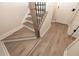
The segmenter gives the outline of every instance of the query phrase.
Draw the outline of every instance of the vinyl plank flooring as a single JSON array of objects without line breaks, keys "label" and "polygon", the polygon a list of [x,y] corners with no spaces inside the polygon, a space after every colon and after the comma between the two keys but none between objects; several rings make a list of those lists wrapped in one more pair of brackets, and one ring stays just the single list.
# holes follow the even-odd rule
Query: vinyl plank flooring
[{"label": "vinyl plank flooring", "polygon": [[4,39],[4,41],[7,40],[19,39],[20,37],[20,39],[23,38],[35,37],[35,32],[34,32],[30,30],[25,27],[23,27],[23,28],[17,31],[11,35]]},{"label": "vinyl plank flooring", "polygon": [[34,46],[36,44],[37,40],[38,39],[33,39],[35,40],[28,40],[22,41],[12,42],[4,43],[6,47],[7,48],[9,53],[10,53],[11,56],[26,56]]},{"label": "vinyl plank flooring", "polygon": [[[5,43],[5,45],[7,48],[10,54],[10,55],[15,56],[62,56],[64,52],[64,50],[69,44],[75,40],[76,39],[72,37],[67,35],[67,32],[68,26],[64,24],[58,23],[52,23],[50,28],[44,36],[45,37],[40,38],[39,42],[38,39],[30,40],[26,41],[22,41],[12,42]],[[35,45],[38,40],[38,44],[35,48]],[[31,50],[33,47],[34,49],[31,51]],[[31,53],[28,52],[32,51],[31,52]]]},{"label": "vinyl plank flooring", "polygon": [[64,50],[71,42],[75,40],[75,39],[70,36],[68,36],[66,32],[67,32],[68,26],[63,24],[57,23],[52,23],[52,26],[51,27],[48,31],[42,39],[41,37],[41,42],[39,42],[39,43],[35,49],[34,49],[30,55],[33,56],[62,56],[64,52]]}]

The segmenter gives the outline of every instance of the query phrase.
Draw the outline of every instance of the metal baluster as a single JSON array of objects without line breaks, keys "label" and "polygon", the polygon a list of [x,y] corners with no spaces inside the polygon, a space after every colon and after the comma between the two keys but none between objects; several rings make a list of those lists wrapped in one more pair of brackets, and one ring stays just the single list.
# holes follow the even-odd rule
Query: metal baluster
[{"label": "metal baluster", "polygon": [[46,11],[46,2],[36,2],[35,6],[36,8],[35,7],[36,11],[36,14],[38,26],[40,26],[43,21],[43,19],[42,19]]},{"label": "metal baluster", "polygon": [[40,25],[42,22],[42,16],[43,18],[42,13],[42,3],[44,2],[41,2],[41,16]]},{"label": "metal baluster", "polygon": [[[40,1],[39,3],[39,15],[40,15]],[[40,24],[40,16],[37,16],[39,17],[39,26]]]},{"label": "metal baluster", "polygon": [[[43,3],[43,10],[44,8],[44,1]],[[43,11],[43,16],[44,14],[44,9]]]},{"label": "metal baluster", "polygon": [[[44,17],[44,2],[42,3],[42,9],[43,9],[42,13]],[[43,19],[42,19],[41,23],[43,22]],[[44,18],[42,17],[42,18]]]},{"label": "metal baluster", "polygon": [[39,19],[40,11],[40,2],[38,2],[38,26],[40,23],[40,17]]},{"label": "metal baluster", "polygon": [[36,13],[37,23],[38,25],[38,2],[36,2],[35,5],[36,9]]},{"label": "metal baluster", "polygon": [[41,1],[40,3],[40,24],[41,22]]},{"label": "metal baluster", "polygon": [[45,3],[45,13],[46,11],[46,1]]}]

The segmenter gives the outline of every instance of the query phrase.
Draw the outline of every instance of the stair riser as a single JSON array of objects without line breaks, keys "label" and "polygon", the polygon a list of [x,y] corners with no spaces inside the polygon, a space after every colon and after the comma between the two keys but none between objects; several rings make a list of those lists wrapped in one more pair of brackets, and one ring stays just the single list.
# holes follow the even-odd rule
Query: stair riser
[{"label": "stair riser", "polygon": [[24,25],[24,27],[25,27],[34,32],[35,32],[35,30],[28,26]]}]

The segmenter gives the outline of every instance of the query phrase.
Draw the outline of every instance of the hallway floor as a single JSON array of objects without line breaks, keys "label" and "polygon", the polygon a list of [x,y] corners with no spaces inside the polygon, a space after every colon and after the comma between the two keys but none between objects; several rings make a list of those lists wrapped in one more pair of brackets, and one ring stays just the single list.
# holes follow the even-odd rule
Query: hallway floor
[{"label": "hallway floor", "polygon": [[[38,39],[30,40],[26,41],[14,42],[5,43],[5,45],[10,53],[10,55],[21,55],[19,56],[23,55],[24,55],[24,56],[29,54],[31,56],[62,56],[64,52],[64,50],[71,42],[75,40],[76,39],[70,36],[68,36],[66,32],[67,32],[68,26],[63,24],[57,23],[52,23],[51,27],[48,31],[44,36],[45,37],[40,38],[39,42]],[[36,41],[38,41],[38,45],[32,50],[33,46],[34,47],[36,43]],[[28,53],[28,51],[31,51],[31,53]]]},{"label": "hallway floor", "polygon": [[76,39],[74,38],[73,38],[67,35],[67,33],[66,33],[68,28],[67,25],[62,24],[58,23],[52,23],[52,26],[51,27],[46,34],[41,40],[41,41],[35,49],[30,55],[36,55],[40,56],[38,55],[44,56],[42,55],[47,56],[62,56],[64,52],[64,49],[74,40]]}]

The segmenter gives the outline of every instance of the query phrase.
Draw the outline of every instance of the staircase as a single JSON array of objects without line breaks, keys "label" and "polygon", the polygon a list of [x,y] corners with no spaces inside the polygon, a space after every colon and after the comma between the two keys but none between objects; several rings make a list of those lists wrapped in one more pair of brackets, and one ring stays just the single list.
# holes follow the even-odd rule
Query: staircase
[{"label": "staircase", "polygon": [[[5,45],[8,50],[8,51],[10,54],[11,55],[26,55],[21,53],[23,50],[23,52],[26,51],[26,53],[27,51],[26,56],[38,41],[37,39],[40,37],[40,29],[44,21],[44,19],[45,19],[47,14],[46,9],[46,3],[44,2],[36,2],[38,3],[34,2],[29,2],[29,6],[30,14],[29,12],[26,19],[25,17],[23,24],[23,28],[22,28],[19,30],[13,33],[13,34],[2,40],[3,41]],[[19,52],[17,52],[18,49]],[[24,46],[19,46],[22,45]],[[12,52],[13,51],[15,52]]]}]

